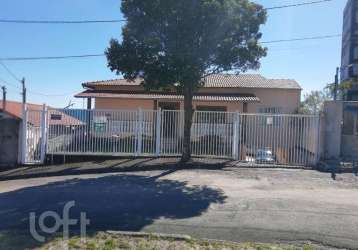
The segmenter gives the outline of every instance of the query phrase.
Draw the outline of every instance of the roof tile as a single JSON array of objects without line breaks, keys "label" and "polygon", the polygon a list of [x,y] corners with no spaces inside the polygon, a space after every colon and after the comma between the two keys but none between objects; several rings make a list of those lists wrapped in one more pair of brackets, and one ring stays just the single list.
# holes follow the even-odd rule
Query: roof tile
[{"label": "roof tile", "polygon": [[[205,78],[204,88],[258,88],[291,89],[295,89],[300,90],[301,88],[299,84],[295,80],[291,79],[268,79],[258,74],[241,74],[237,75],[231,74],[214,74]],[[133,81],[128,81],[124,79],[116,79],[103,81],[87,82],[83,84],[85,87],[106,86],[139,86],[143,80],[139,78]]]},{"label": "roof tile", "polygon": [[[164,99],[179,100],[183,100],[185,96],[173,94],[164,94],[150,93],[146,94],[140,93],[116,93],[102,92],[88,91],[84,91],[84,92],[77,94],[76,97],[84,98],[87,97],[113,98],[134,99]],[[239,94],[237,95],[197,95],[193,97],[194,100],[199,101],[221,101],[236,102],[240,101],[245,102],[258,102],[261,100],[253,94]]]}]

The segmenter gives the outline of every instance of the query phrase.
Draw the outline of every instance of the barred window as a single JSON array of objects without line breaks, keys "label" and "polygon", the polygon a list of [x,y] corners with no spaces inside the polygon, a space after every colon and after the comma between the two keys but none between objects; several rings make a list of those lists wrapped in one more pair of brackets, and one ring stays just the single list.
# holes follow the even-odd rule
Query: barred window
[{"label": "barred window", "polygon": [[261,107],[258,109],[258,113],[274,114],[277,114],[282,113],[282,108],[278,107]]},{"label": "barred window", "polygon": [[227,108],[224,106],[197,106],[196,109],[198,111],[206,111],[204,112],[199,112],[197,118],[197,122],[202,123],[226,123],[226,114]]}]

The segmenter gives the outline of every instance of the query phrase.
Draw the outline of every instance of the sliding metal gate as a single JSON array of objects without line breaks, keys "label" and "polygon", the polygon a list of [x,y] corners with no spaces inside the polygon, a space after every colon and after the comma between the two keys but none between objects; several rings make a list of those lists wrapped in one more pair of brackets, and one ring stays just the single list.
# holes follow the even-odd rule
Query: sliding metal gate
[{"label": "sliding metal gate", "polygon": [[[148,156],[178,156],[182,153],[183,142],[184,113],[180,111],[164,110],[91,110],[78,109],[50,109],[46,111],[37,111],[37,115],[47,129],[41,129],[41,125],[32,127],[34,132],[28,133],[28,149],[35,160],[39,160],[43,157],[41,149],[41,142],[46,142],[46,154],[59,155]],[[319,117],[306,115],[260,114],[247,114],[224,112],[216,112],[196,111],[193,116],[191,139],[192,152],[193,156],[204,157],[226,158],[254,164],[311,165],[315,165],[319,159]],[[41,134],[46,135],[42,141]]]}]

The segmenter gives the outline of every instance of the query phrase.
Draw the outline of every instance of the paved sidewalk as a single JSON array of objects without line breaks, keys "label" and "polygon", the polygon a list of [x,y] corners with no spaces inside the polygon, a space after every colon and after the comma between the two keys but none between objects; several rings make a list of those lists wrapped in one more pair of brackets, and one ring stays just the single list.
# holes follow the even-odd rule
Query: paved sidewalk
[{"label": "paved sidewalk", "polygon": [[[43,177],[58,176],[70,175],[89,174],[127,172],[148,171],[157,170],[184,169],[182,168],[191,169],[222,169],[236,167],[250,167],[273,168],[277,167],[282,168],[282,166],[268,165],[254,166],[251,164],[247,164],[235,161],[224,159],[195,158],[189,163],[184,166],[180,163],[180,158],[125,158],[121,159],[109,159],[74,163],[70,163],[57,165],[33,166],[20,167],[20,168],[4,171],[0,171],[0,181],[6,180]],[[286,168],[295,169],[303,167],[295,166],[286,166]]]},{"label": "paved sidewalk", "polygon": [[339,174],[333,181],[330,174],[306,170],[268,169],[249,169],[225,168],[221,170],[198,169],[194,170],[161,170],[127,173],[66,176],[5,181],[0,181],[0,232],[12,230],[28,230],[28,216],[31,211],[38,215],[49,210],[61,214],[65,203],[73,200],[77,204],[71,211],[71,218],[79,218],[80,212],[86,212],[91,223],[88,229],[93,231],[116,230],[142,231],[163,233],[188,234],[194,237],[220,239],[244,242],[293,243],[308,241],[320,243],[326,249],[330,246],[345,248],[358,249],[358,177],[352,174]]}]

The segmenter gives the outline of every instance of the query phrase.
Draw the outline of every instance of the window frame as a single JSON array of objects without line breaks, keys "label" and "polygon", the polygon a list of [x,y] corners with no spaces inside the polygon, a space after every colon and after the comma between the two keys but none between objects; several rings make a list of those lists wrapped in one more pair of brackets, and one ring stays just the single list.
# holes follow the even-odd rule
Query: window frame
[{"label": "window frame", "polygon": [[258,113],[263,114],[281,114],[283,109],[282,107],[274,106],[270,107],[259,107],[257,111]]},{"label": "window frame", "polygon": [[[198,111],[197,121],[195,122],[200,123],[205,123],[222,124],[226,124],[227,122],[227,106],[219,106],[201,105],[197,105],[196,107],[196,111]],[[199,112],[208,112],[206,113],[211,114],[206,116]],[[217,112],[216,116],[215,113],[210,113],[213,112]]]}]

